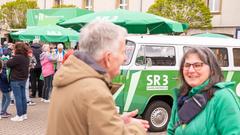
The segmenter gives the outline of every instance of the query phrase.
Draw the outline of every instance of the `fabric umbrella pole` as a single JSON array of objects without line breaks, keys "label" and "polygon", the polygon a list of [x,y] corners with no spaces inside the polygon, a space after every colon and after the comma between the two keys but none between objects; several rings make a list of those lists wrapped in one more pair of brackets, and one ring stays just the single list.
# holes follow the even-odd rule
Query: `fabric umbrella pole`
[{"label": "fabric umbrella pole", "polygon": [[179,33],[183,32],[188,28],[188,24],[183,24],[172,20],[155,15],[147,13],[138,12],[130,11],[122,9],[115,9],[115,10],[96,12],[70,19],[60,23],[58,25],[65,27],[70,27],[78,31],[86,24],[96,19],[101,19],[108,20],[118,25],[125,27],[128,31],[129,33],[142,34],[150,34],[171,33]]},{"label": "fabric umbrella pole", "polygon": [[36,38],[37,38],[44,42],[63,42],[74,41],[78,41],[79,37],[79,33],[74,30],[68,28],[64,28],[60,26],[54,25],[48,25],[46,26],[38,26],[28,27],[27,29],[12,33],[10,33],[10,36],[15,40],[28,41],[32,41]]}]

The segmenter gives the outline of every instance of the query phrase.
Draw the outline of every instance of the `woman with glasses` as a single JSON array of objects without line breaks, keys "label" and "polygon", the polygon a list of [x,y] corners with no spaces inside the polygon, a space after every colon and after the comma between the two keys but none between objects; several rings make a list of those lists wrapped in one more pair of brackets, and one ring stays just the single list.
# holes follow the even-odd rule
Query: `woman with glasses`
[{"label": "woman with glasses", "polygon": [[180,75],[181,85],[179,89],[176,89],[176,99],[174,103],[172,108],[172,112],[170,121],[168,125],[167,132],[170,135],[201,135],[205,134],[208,135],[229,134],[233,134],[240,135],[240,103],[235,94],[231,88],[234,86],[234,82],[223,82],[224,78],[220,67],[213,53],[210,49],[206,48],[198,47],[193,48],[189,48],[183,57],[180,66]]}]

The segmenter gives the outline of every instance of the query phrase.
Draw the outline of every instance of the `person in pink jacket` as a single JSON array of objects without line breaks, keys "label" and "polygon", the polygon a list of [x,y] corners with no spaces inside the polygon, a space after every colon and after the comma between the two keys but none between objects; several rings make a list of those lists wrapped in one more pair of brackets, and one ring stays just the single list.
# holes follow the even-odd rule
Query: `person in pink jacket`
[{"label": "person in pink jacket", "polygon": [[42,47],[42,51],[43,51],[40,56],[40,60],[42,67],[42,74],[44,78],[44,84],[42,92],[42,101],[48,103],[50,101],[49,98],[49,94],[51,91],[52,87],[52,83],[54,72],[55,72],[54,67],[54,63],[55,63],[57,59],[57,55],[55,53],[51,53],[50,50],[49,44],[44,44]]}]

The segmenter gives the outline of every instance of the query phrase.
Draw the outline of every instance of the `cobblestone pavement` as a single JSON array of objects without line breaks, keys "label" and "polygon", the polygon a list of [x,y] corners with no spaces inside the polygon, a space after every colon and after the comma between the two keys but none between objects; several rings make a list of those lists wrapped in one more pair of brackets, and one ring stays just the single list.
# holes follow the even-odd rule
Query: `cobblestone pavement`
[{"label": "cobblestone pavement", "polygon": [[[0,135],[44,135],[46,130],[47,119],[48,103],[45,103],[41,102],[39,98],[33,99],[33,101],[38,104],[32,106],[28,106],[28,119],[21,122],[13,122],[9,119],[11,118],[2,118],[0,121]],[[8,109],[8,112],[12,114],[12,117],[16,115],[15,105],[10,105]],[[161,133],[148,133],[148,135],[164,135],[167,133],[163,132]],[[1,102],[1,97],[0,100]]]},{"label": "cobblestone pavement", "polygon": [[[0,135],[44,135],[46,127],[47,117],[48,103],[44,103],[40,101],[41,100],[37,98],[32,100],[37,104],[33,106],[28,106],[28,119],[21,122],[13,122],[9,119],[11,118],[2,118],[0,121]],[[10,105],[8,109],[8,112],[12,114],[12,117],[16,115],[16,112],[15,105]]]}]

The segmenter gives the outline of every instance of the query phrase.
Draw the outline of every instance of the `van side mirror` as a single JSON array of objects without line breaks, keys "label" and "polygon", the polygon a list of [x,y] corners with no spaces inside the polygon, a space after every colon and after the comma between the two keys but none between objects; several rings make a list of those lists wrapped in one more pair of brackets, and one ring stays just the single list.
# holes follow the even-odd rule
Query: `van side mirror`
[{"label": "van side mirror", "polygon": [[136,59],[136,65],[141,66],[139,65],[144,65],[144,57],[142,56],[138,57]]}]

